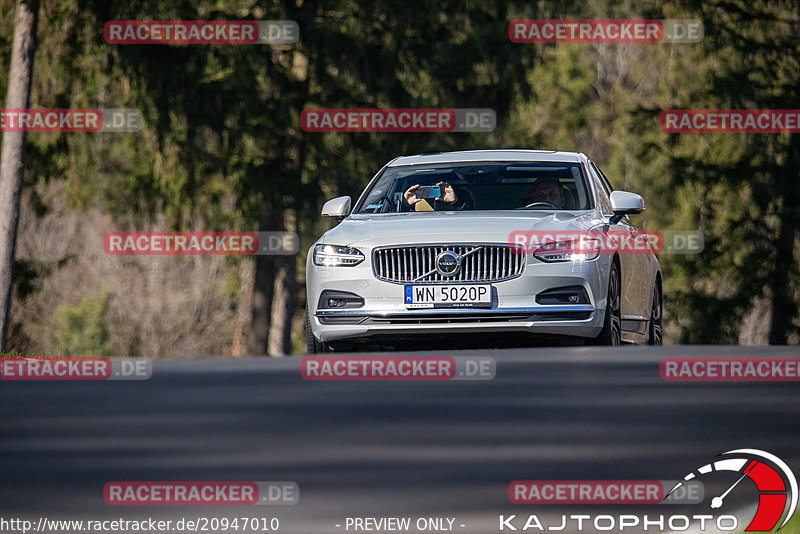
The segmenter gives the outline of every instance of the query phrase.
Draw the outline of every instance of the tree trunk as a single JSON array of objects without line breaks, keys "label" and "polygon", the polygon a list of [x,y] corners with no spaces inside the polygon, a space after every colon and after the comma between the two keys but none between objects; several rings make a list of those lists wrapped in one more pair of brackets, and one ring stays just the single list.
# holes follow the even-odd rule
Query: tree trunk
[{"label": "tree trunk", "polygon": [[[268,353],[272,356],[279,356],[290,355],[292,351],[292,326],[296,300],[296,275],[297,257],[293,255],[276,257],[275,262],[277,270],[274,285],[274,290],[272,306],[272,321],[270,327]],[[296,228],[295,218],[292,212],[288,212],[286,217],[285,230],[295,232]]]},{"label": "tree trunk", "polygon": [[[248,339],[248,355],[269,355],[269,340],[270,326],[272,322],[272,308],[277,267],[276,256],[270,255],[255,255],[255,272],[252,297],[252,319]],[[267,214],[262,217],[259,227],[259,232],[274,231],[280,231],[283,227],[283,221],[281,215]]]},{"label": "tree trunk", "polygon": [[[23,159],[26,136],[25,132],[4,132],[2,136],[2,148],[0,152],[0,352],[5,352],[9,327],[13,282],[13,270],[20,205],[20,195],[24,170]],[[6,103],[6,108],[28,108],[29,104],[38,18],[39,0],[20,0],[17,5],[15,24],[15,30]]]},{"label": "tree trunk", "polygon": [[245,356],[247,352],[244,333],[245,328],[249,323],[249,317],[252,313],[253,279],[253,263],[248,259],[243,260],[240,266],[240,292],[237,305],[237,315],[233,342],[231,352],[232,356],[237,357]]}]

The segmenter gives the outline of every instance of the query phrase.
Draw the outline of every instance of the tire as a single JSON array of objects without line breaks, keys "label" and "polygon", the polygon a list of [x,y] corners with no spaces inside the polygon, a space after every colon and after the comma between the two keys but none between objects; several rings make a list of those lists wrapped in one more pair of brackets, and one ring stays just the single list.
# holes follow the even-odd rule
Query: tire
[{"label": "tire", "polygon": [[653,302],[651,308],[651,312],[648,329],[647,345],[662,345],[663,341],[662,328],[663,306],[662,290],[659,281],[656,279],[653,295]]},{"label": "tire", "polygon": [[608,290],[603,328],[601,332],[592,342],[593,345],[617,346],[621,345],[621,312],[620,308],[621,296],[620,270],[616,261],[612,261],[609,278]]},{"label": "tire", "polygon": [[307,312],[305,326],[307,350],[308,355],[309,354],[327,353],[331,351],[329,345],[317,340],[312,331],[310,321],[310,316]]}]

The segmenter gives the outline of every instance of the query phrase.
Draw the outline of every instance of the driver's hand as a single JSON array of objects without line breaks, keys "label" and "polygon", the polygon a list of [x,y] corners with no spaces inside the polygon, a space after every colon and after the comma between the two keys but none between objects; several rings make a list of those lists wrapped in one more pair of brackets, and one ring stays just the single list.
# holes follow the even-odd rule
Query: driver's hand
[{"label": "driver's hand", "polygon": [[417,184],[410,187],[405,191],[404,196],[406,203],[412,206],[417,203],[423,200],[416,197],[416,191],[420,186],[420,184]]},{"label": "driver's hand", "polygon": [[451,204],[457,201],[457,197],[453,188],[452,185],[447,182],[439,182],[437,184],[444,193],[443,196],[436,199],[443,202]]}]

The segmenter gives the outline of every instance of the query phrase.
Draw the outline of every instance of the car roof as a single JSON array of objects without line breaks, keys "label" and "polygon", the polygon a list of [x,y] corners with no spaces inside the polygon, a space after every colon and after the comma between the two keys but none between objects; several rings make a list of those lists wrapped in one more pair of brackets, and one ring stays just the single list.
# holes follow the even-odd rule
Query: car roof
[{"label": "car roof", "polygon": [[425,154],[397,157],[386,165],[390,167],[409,165],[442,163],[510,161],[519,162],[547,162],[551,161],[568,162],[579,162],[588,160],[584,154],[575,152],[514,149],[478,150],[447,152],[435,154]]}]

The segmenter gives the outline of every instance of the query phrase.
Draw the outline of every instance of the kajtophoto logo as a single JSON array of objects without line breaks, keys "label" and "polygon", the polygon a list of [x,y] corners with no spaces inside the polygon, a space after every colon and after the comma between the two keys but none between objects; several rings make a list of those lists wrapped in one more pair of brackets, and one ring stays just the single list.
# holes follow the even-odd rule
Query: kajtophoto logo
[{"label": "kajtophoto logo", "polygon": [[796,478],[787,464],[773,454],[758,449],[736,449],[719,454],[720,459],[700,467],[688,474],[670,491],[669,495],[688,482],[696,480],[715,472],[732,472],[742,475],[723,493],[711,500],[711,509],[718,509],[722,507],[725,499],[745,478],[749,478],[755,485],[757,491],[758,505],[755,515],[745,532],[758,532],[771,531],[783,517],[783,521],[777,530],[785,526],[796,510],[798,501],[798,487]]},{"label": "kajtophoto logo", "polygon": [[[517,480],[508,487],[509,500],[515,504],[691,504],[707,503],[704,489],[711,484],[718,485],[727,477],[727,488],[710,500],[710,509],[724,511],[725,499],[730,495],[738,500],[727,508],[740,508],[717,514],[696,513],[692,515],[676,514],[562,514],[554,525],[549,517],[532,514],[520,517],[516,514],[498,516],[498,532],[529,531],[608,531],[683,532],[742,532],[739,527],[739,517],[744,509],[748,515],[752,507],[741,508],[743,503],[750,504],[756,499],[757,505],[754,516],[744,532],[765,532],[783,528],[790,520],[797,508],[798,490],[796,478],[785,462],[771,453],[755,449],[736,449],[719,454],[715,461],[697,468],[677,482],[659,481],[576,481],[572,480],[552,481]],[[742,483],[746,477],[756,485]],[[748,502],[748,485],[751,492],[755,489]]]}]

